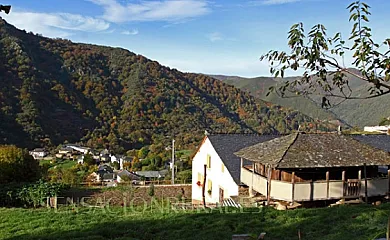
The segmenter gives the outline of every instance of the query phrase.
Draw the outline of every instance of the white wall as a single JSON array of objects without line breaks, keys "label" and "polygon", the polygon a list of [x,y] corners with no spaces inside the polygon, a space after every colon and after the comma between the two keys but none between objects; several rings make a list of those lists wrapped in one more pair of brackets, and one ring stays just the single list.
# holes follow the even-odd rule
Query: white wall
[{"label": "white wall", "polygon": [[387,133],[387,132],[390,128],[390,126],[365,126],[364,129],[365,132],[376,132]]},{"label": "white wall", "polygon": [[[207,170],[206,174],[205,191],[205,199],[207,203],[220,203],[219,194],[219,188],[224,189],[224,198],[227,198],[231,196],[237,196],[239,186],[235,183],[226,166],[224,166],[224,172],[222,172],[222,161],[210,142],[207,137],[196,154],[193,159],[192,166],[192,199],[195,200],[202,201],[202,187],[197,185],[198,177],[199,172],[203,177],[204,173],[204,166],[207,161],[207,155],[211,155],[211,168]],[[208,180],[212,180],[212,191],[211,195],[207,193],[208,187]]]}]

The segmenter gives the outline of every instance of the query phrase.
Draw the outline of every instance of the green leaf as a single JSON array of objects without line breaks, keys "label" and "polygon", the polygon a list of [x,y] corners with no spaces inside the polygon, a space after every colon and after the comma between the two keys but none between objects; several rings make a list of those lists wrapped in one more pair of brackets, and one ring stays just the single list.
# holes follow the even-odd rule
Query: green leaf
[{"label": "green leaf", "polygon": [[349,20],[350,22],[356,15],[356,13],[354,13],[350,15]]},{"label": "green leaf", "polygon": [[366,8],[368,9],[371,8],[369,5],[363,2],[361,4]]}]

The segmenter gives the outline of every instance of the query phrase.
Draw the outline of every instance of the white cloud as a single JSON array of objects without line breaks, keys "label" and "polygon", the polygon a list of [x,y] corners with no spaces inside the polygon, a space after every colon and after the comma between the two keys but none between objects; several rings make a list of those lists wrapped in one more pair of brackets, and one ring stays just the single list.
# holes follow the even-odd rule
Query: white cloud
[{"label": "white cloud", "polygon": [[223,37],[221,33],[217,32],[214,32],[212,33],[207,36],[208,38],[211,42],[215,42],[218,41],[223,40]]},{"label": "white cloud", "polygon": [[258,0],[256,1],[251,1],[250,4],[253,5],[277,5],[291,3],[298,2],[302,0]]},{"label": "white cloud", "polygon": [[72,35],[72,31],[94,32],[98,32],[106,30],[110,27],[109,23],[103,20],[74,14],[64,13],[48,13],[26,12],[17,12],[13,11],[11,15],[0,14],[6,21],[12,24],[21,29],[32,32],[41,34],[48,37],[66,37]]},{"label": "white cloud", "polygon": [[128,35],[136,35],[140,32],[136,29],[132,29],[134,30],[130,30],[122,31],[121,34]]},{"label": "white cloud", "polygon": [[115,0],[88,0],[103,7],[104,11],[103,18],[108,21],[118,23],[132,21],[177,21],[202,15],[207,14],[210,10],[206,1],[200,0],[178,0],[142,1],[138,3],[134,3],[122,4]]}]

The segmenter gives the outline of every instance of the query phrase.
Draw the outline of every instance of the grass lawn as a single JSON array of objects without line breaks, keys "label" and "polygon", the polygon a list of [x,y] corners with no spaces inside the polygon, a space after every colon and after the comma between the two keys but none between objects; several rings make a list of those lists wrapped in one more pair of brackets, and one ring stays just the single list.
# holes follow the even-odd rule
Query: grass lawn
[{"label": "grass lawn", "polygon": [[31,209],[0,208],[0,239],[146,239],[226,239],[231,239],[232,234],[267,232],[267,239],[298,239],[297,232],[300,228],[302,240],[312,240],[316,239],[327,240],[366,240],[385,236],[388,216],[390,209],[390,204],[383,204],[377,207],[368,205],[346,206],[316,209],[303,209],[282,211],[266,208],[259,212],[259,209],[247,209],[242,212],[232,213],[233,209],[223,212],[217,209],[210,213],[204,212],[188,211],[168,212],[167,207],[163,211],[154,205],[154,211],[148,210],[126,208],[126,212],[119,207],[109,209],[91,208],[61,208],[57,211],[44,209],[35,210]]},{"label": "grass lawn", "polygon": [[65,160],[57,161],[55,164],[51,163],[50,164],[51,160],[40,160],[40,165],[44,165],[46,164],[50,166],[50,168],[57,166],[57,168],[62,169],[68,169],[76,165],[77,165],[77,161],[69,160]]}]

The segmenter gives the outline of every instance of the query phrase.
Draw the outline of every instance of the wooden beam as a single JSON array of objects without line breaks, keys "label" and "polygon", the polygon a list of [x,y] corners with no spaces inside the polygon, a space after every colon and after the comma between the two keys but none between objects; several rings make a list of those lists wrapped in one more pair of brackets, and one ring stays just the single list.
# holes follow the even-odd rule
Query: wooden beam
[{"label": "wooden beam", "polygon": [[267,205],[271,204],[270,203],[271,193],[271,176],[272,170],[270,166],[268,166],[267,187]]},{"label": "wooden beam", "polygon": [[252,170],[251,183],[251,187],[253,192],[253,187],[254,177],[254,173],[255,175],[254,169],[255,165],[253,161],[252,164]]},{"label": "wooden beam", "polygon": [[326,198],[329,199],[329,171],[327,171],[326,174]]},{"label": "wooden beam", "polygon": [[343,169],[342,174],[342,178],[343,192],[343,198],[346,194],[346,190],[345,181],[345,172]]},{"label": "wooden beam", "polygon": [[390,197],[390,169],[388,169],[388,187],[387,196],[389,200]]},{"label": "wooden beam", "polygon": [[361,169],[359,169],[358,174],[359,188],[359,199],[361,200],[360,194],[361,190]]},{"label": "wooden beam", "polygon": [[292,185],[292,205],[294,204],[295,190],[295,172],[292,172],[292,177],[291,181]]},{"label": "wooden beam", "polygon": [[367,183],[367,167],[365,162],[364,165],[364,170],[365,186],[365,202],[368,203],[368,195],[367,191],[368,193],[367,188],[368,188]]},{"label": "wooden beam", "polygon": [[389,215],[388,220],[387,228],[386,235],[386,240],[390,240],[390,217]]},{"label": "wooden beam", "polygon": [[205,163],[204,168],[204,175],[202,187],[202,195],[203,207],[206,207],[205,197],[205,193],[206,177],[207,166]]}]

